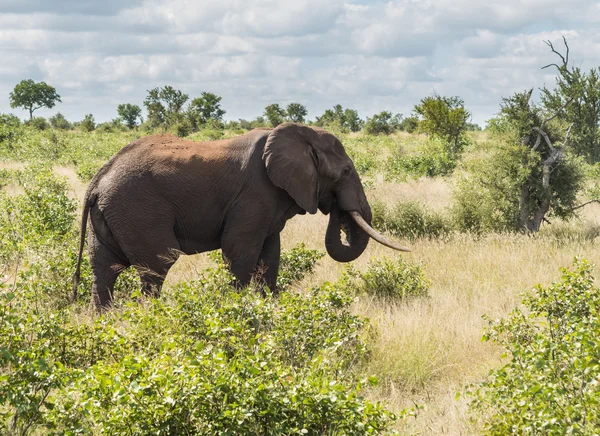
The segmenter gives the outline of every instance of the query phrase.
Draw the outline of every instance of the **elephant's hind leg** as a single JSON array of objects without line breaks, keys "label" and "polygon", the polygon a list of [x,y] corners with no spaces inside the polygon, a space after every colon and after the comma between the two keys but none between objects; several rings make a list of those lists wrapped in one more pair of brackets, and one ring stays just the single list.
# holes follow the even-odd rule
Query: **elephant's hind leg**
[{"label": "elephant's hind leg", "polygon": [[114,284],[120,273],[130,264],[115,254],[104,244],[97,238],[93,232],[91,232],[88,241],[90,249],[90,263],[93,274],[92,294],[94,306],[98,310],[102,310],[108,308],[112,303]]}]

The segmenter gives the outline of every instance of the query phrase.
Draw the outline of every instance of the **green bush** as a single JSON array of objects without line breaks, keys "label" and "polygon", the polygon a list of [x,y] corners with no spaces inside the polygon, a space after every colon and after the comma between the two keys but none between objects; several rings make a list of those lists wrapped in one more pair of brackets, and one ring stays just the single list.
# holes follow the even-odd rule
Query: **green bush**
[{"label": "green bush", "polygon": [[441,140],[437,139],[432,139],[419,148],[414,154],[406,155],[401,148],[396,149],[393,153],[387,160],[385,166],[385,175],[387,180],[404,180],[409,176],[414,178],[423,177],[433,177],[450,175],[454,170],[456,166],[456,156],[449,153]]},{"label": "green bush", "polygon": [[22,435],[32,431],[45,434],[92,434],[99,430],[108,434],[374,434],[387,430],[395,417],[378,405],[365,400],[361,394],[364,382],[358,380],[355,368],[367,355],[362,333],[367,323],[349,312],[352,299],[332,286],[317,287],[305,295],[286,293],[278,300],[263,298],[250,290],[238,292],[227,285],[231,277],[222,266],[206,273],[199,281],[179,285],[171,298],[149,300],[145,305],[129,304],[116,314],[112,313],[96,318],[93,323],[78,322],[77,317],[63,311],[32,310],[36,303],[27,293],[0,293],[0,407],[6,432],[15,429]]},{"label": "green bush", "polygon": [[571,269],[562,269],[562,280],[547,288],[538,285],[533,293],[523,298],[524,309],[516,309],[505,319],[492,322],[483,339],[499,344],[505,351],[508,362],[498,369],[491,371],[487,379],[470,392],[475,397],[471,406],[485,417],[485,433],[490,435],[527,434],[561,435],[570,434],[596,434],[600,425],[598,410],[600,403],[600,393],[598,375],[600,371],[600,348],[597,341],[600,336],[600,289],[594,285],[590,264],[584,260],[577,260]]},{"label": "green bush", "polygon": [[29,120],[25,122],[25,125],[29,126],[37,130],[46,130],[50,128],[50,125],[46,119],[42,117],[34,117]]},{"label": "green bush", "polygon": [[352,290],[356,293],[370,295],[379,298],[391,299],[402,303],[418,297],[427,297],[430,284],[429,280],[425,277],[421,266],[412,264],[399,257],[395,262],[388,259],[371,261],[365,272],[359,272],[351,267],[347,268],[338,285],[341,289]]},{"label": "green bush", "polygon": [[318,250],[308,250],[303,242],[290,250],[281,253],[279,274],[277,280],[277,286],[280,291],[285,291],[289,289],[291,285],[298,282],[303,279],[305,275],[312,272],[316,264],[325,254]]},{"label": "green bush", "polygon": [[378,202],[374,202],[372,206],[373,220],[372,224],[376,229],[388,232],[399,237],[412,239],[421,238],[438,238],[450,232],[451,227],[444,216],[427,208],[426,206],[419,202],[411,201],[405,202],[398,202],[390,210],[382,203]]}]

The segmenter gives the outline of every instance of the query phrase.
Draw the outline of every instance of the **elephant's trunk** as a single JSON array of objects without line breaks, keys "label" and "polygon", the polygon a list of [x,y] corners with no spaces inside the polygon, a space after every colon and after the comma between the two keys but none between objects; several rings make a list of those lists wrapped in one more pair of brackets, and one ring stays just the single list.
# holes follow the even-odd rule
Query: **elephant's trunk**
[{"label": "elephant's trunk", "polygon": [[[325,243],[328,254],[335,260],[339,262],[349,262],[354,260],[360,256],[366,248],[370,238],[368,233],[364,231],[356,221],[352,219],[350,214],[346,211],[341,210],[334,201],[330,216],[329,222],[326,233]],[[341,232],[342,230],[345,234],[346,241],[342,241]]]}]

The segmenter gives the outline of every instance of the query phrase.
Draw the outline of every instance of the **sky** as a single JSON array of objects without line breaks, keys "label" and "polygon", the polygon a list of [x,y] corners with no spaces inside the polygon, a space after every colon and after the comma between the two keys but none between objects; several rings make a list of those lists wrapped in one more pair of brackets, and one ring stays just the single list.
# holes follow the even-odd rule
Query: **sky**
[{"label": "sky", "polygon": [[51,109],[41,109],[34,114],[48,117],[59,111],[71,121],[78,121],[91,112],[99,123],[117,117],[116,108],[121,102],[142,105],[148,89],[170,85],[194,98],[206,91],[221,96],[226,120],[254,119],[271,103],[287,104],[294,101],[306,105],[311,120],[336,104],[357,110],[363,119],[384,110],[409,116],[415,104],[432,93],[463,98],[476,123],[482,124],[498,112],[501,99],[517,91],[554,85],[556,70],[542,67],[559,59],[543,41],[551,40],[557,50],[564,51],[562,36],[566,37],[571,50],[569,63],[587,70],[600,66],[600,1],[585,0],[277,0],[0,0],[0,113],[13,113],[26,119],[26,111],[10,108],[9,93],[22,78],[43,81],[55,87],[63,102]]}]

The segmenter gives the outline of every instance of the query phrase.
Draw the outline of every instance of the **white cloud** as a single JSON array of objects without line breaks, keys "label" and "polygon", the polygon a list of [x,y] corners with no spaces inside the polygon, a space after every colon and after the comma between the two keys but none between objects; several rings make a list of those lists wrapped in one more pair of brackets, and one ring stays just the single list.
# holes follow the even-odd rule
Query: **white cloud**
[{"label": "white cloud", "polygon": [[142,103],[147,89],[170,84],[194,97],[204,90],[223,95],[223,105],[229,118],[257,116],[267,103],[299,101],[308,107],[311,118],[337,103],[357,109],[364,116],[383,110],[408,113],[422,97],[434,92],[462,96],[480,122],[496,112],[501,98],[517,90],[553,84],[555,71],[540,68],[556,60],[543,41],[550,38],[562,50],[562,34],[568,38],[573,63],[586,69],[600,65],[600,32],[596,30],[600,11],[598,3],[591,0],[390,0],[386,1],[348,0],[297,0],[291,3],[272,0],[110,0],[99,2],[88,0],[2,0],[0,4],[0,112],[9,112],[8,93],[20,79],[47,80],[63,97],[63,103],[56,108],[75,120],[92,111],[98,120],[115,117],[115,102]]}]

